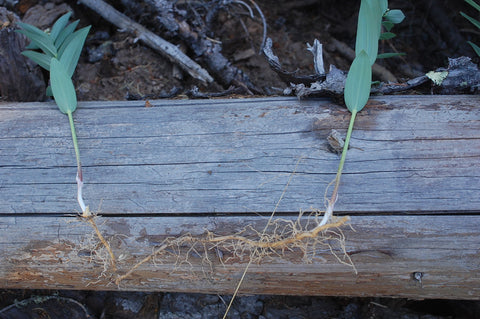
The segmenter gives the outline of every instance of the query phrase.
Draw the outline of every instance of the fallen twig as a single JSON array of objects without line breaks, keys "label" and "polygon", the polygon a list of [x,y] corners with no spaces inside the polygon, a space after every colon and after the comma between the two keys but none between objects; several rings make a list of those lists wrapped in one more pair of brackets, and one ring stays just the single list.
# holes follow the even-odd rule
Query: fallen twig
[{"label": "fallen twig", "polygon": [[[396,77],[388,70],[384,67],[376,63],[372,64],[372,74],[377,78],[384,82],[390,82],[397,83],[398,81]],[[331,36],[330,41],[338,52],[351,61],[355,60],[355,51],[346,44],[332,37]]]},{"label": "fallen twig", "polygon": [[150,47],[168,58],[174,63],[179,65],[184,70],[194,78],[206,83],[213,82],[213,79],[207,71],[187,56],[179,49],[174,45],[153,33],[141,25],[133,21],[106,3],[100,0],[80,0],[79,2],[83,4],[99,14],[105,19],[115,25],[122,30],[133,33],[140,40]]},{"label": "fallen twig", "polygon": [[267,38],[263,49],[263,53],[273,71],[275,71],[284,82],[288,84],[292,83],[295,84],[303,84],[307,85],[320,80],[325,80],[325,74],[303,75],[297,75],[296,72],[290,72],[282,69],[281,64],[277,56],[273,53],[272,46],[272,42],[271,38]]},{"label": "fallen twig", "polygon": [[[315,97],[331,97],[343,105],[342,99],[347,73],[341,70],[337,69],[334,65],[330,65],[330,69],[326,76],[322,76],[320,80],[313,80],[316,75],[304,76],[299,77],[295,75],[282,70],[280,62],[277,56],[272,51],[272,40],[268,38],[264,49],[264,53],[272,69],[278,73],[283,80],[291,85],[284,90],[285,95],[295,94],[298,98]],[[439,94],[475,94],[480,92],[480,73],[477,66],[467,57],[460,57],[453,59],[449,59],[449,66],[446,68],[438,68],[434,73],[443,73],[444,77],[439,83],[432,87],[432,92]],[[408,91],[419,87],[430,80],[427,75],[422,75],[403,83],[393,82],[386,83],[382,82],[371,87],[371,94],[390,94]],[[372,68],[375,69],[375,63]]]},{"label": "fallen twig", "polygon": [[[194,21],[189,22],[188,16],[189,11],[196,11],[189,7],[186,8],[187,15],[179,18],[176,13],[178,11],[171,1],[161,0],[156,1],[148,0],[144,3],[148,8],[141,8],[143,15],[147,12],[152,15],[150,22],[157,25],[159,29],[167,30],[174,35],[182,39],[220,84],[226,87],[233,85],[243,87],[248,94],[261,93],[261,91],[252,84],[247,76],[244,72],[233,65],[230,62],[222,53],[222,43],[218,41],[214,41],[207,35],[210,30],[207,30],[207,26],[203,20],[198,18],[199,13],[194,12]],[[209,6],[207,21],[212,19],[216,15],[223,4],[212,2],[213,10]],[[135,1],[128,0],[122,2],[130,11],[140,10]],[[257,11],[261,12],[259,7],[255,4]]]}]

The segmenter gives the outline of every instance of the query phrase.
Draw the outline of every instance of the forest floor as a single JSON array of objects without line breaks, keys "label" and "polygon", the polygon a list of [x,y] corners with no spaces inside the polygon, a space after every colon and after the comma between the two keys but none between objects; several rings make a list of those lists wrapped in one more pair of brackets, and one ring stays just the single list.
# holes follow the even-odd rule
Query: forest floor
[{"label": "forest floor", "polygon": [[[79,100],[110,100],[172,98],[224,95],[228,97],[246,96],[252,93],[256,96],[281,95],[289,85],[273,71],[260,51],[263,35],[263,24],[251,1],[202,1],[196,2],[176,1],[179,8],[177,15],[184,13],[184,18],[216,43],[221,44],[222,54],[228,61],[228,67],[241,72],[250,84],[226,81],[215,72],[214,81],[208,85],[191,77],[166,58],[143,44],[133,36],[108,23],[93,11],[73,1],[46,1],[24,0],[8,7],[25,22],[46,28],[70,7],[74,12],[74,17],[80,19],[80,26],[93,25],[74,78]],[[67,318],[84,318],[86,309],[95,318],[218,318],[222,316],[230,296],[166,293],[71,291],[0,290],[0,318]],[[354,48],[358,6],[347,0],[256,0],[268,26],[266,36],[272,39],[274,53],[278,56],[283,69],[301,75],[315,74],[313,56],[306,48],[317,38],[323,45],[323,55],[326,71],[332,65],[347,71],[352,61],[345,47]],[[461,0],[389,1],[391,9],[401,9],[406,15],[404,22],[394,28],[397,38],[380,42],[380,52],[405,52],[404,56],[382,60],[378,63],[392,74],[395,82],[402,83],[448,64],[448,58],[468,56],[478,65],[479,59],[465,41],[471,41],[480,44],[480,32],[459,15],[463,11],[478,18],[477,14]],[[240,296],[235,303],[230,318],[429,318],[480,318],[480,302],[445,300],[431,300],[417,301],[402,299],[375,298],[273,296]],[[116,8],[121,11],[129,12],[132,18],[150,28],[175,45],[208,70],[201,57],[196,56],[193,48],[174,32],[158,25],[154,16],[141,6],[137,11],[126,8],[130,0],[117,1]],[[218,6],[218,12],[210,22],[206,23],[206,17],[214,5]],[[409,94],[429,94],[430,83]],[[48,295],[52,298],[28,299],[40,295]],[[195,18],[189,17],[188,9],[196,14]],[[28,300],[23,306],[15,303],[22,300]],[[1,5],[13,1],[0,1]]]}]

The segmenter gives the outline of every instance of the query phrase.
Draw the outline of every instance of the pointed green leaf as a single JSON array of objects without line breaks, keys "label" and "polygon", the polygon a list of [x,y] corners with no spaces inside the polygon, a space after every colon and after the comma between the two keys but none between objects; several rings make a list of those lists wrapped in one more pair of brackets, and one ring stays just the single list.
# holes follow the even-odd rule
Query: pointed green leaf
[{"label": "pointed green leaf", "polygon": [[26,23],[20,22],[18,22],[18,24],[22,29],[25,33],[31,34],[35,34],[41,36],[48,36],[48,34],[36,27],[32,25]]},{"label": "pointed green leaf", "polygon": [[472,0],[465,0],[465,2],[466,2],[477,10],[480,11],[480,5],[476,3]]},{"label": "pointed green leaf", "polygon": [[19,22],[19,26],[22,27],[22,30],[17,30],[17,32],[25,35],[26,36],[45,53],[51,56],[56,56],[57,52],[52,40],[48,34],[35,27],[31,25]]},{"label": "pointed green leaf", "polygon": [[357,27],[357,34],[355,51],[357,56],[363,49],[365,51],[370,60],[371,66],[375,62],[378,52],[378,40],[380,36],[382,14],[378,2],[380,0],[362,0],[361,2]]},{"label": "pointed green leaf", "polygon": [[384,13],[384,11],[382,11],[382,6],[381,4],[382,0],[366,0],[369,4],[372,16],[370,17],[375,20],[375,24],[371,24],[376,26],[375,27],[374,29],[377,34],[378,32],[378,36],[380,35],[381,29],[381,25],[382,17]]},{"label": "pointed green leaf", "polygon": [[79,22],[79,20],[77,20],[71,23],[62,30],[55,40],[55,46],[56,48],[60,48],[63,43],[64,43],[65,39],[73,33]]},{"label": "pointed green leaf", "polygon": [[391,58],[394,57],[403,56],[407,54],[403,52],[393,52],[391,53],[386,53],[378,54],[377,59]]},{"label": "pointed green leaf", "polygon": [[389,32],[383,32],[385,33],[381,33],[380,36],[379,40],[388,40],[393,38],[397,35],[395,33]]},{"label": "pointed green leaf", "polygon": [[77,31],[73,34],[71,39],[63,52],[59,51],[59,58],[63,65],[65,66],[67,74],[71,77],[73,74],[79,59],[84,43],[90,29],[90,26],[81,29]]},{"label": "pointed green leaf", "polygon": [[460,12],[460,14],[474,25],[478,28],[480,29],[480,22],[477,20],[473,18],[462,12]]},{"label": "pointed green leaf", "polygon": [[76,94],[73,83],[71,77],[67,73],[65,68],[61,62],[55,58],[52,58],[50,65],[50,76],[51,86],[53,94],[55,101],[61,112],[66,114],[69,112],[75,111],[77,104]]},{"label": "pointed green leaf", "polygon": [[21,54],[31,59],[31,60],[39,65],[48,71],[50,70],[50,63],[51,57],[45,54],[34,51],[26,50],[28,51],[23,51]]},{"label": "pointed green leaf", "polygon": [[[81,29],[80,29],[73,33],[68,36],[67,37],[60,47],[58,51],[58,56],[61,57],[66,49],[66,48],[70,46],[70,45],[78,36],[83,34],[86,37],[90,28],[90,26],[88,26]],[[85,29],[89,29],[87,30],[85,32]],[[82,46],[84,41],[83,39]]]},{"label": "pointed green leaf", "polygon": [[370,60],[366,52],[362,50],[354,60],[350,68],[345,84],[344,97],[347,108],[351,111],[360,111],[366,104],[370,95],[372,75]]},{"label": "pointed green leaf", "polygon": [[405,16],[401,10],[394,9],[396,10],[389,10],[384,16],[387,20],[395,24],[398,24],[402,22],[405,18]]},{"label": "pointed green leaf", "polygon": [[65,14],[56,21],[51,30],[50,34],[52,41],[56,42],[55,41],[62,30],[65,28],[72,13],[71,11]]},{"label": "pointed green leaf", "polygon": [[388,0],[380,0],[380,2],[379,3],[382,15],[388,10]]},{"label": "pointed green leaf", "polygon": [[35,43],[31,42],[24,48],[31,50],[35,50],[40,49]]},{"label": "pointed green leaf", "polygon": [[373,7],[374,11],[374,17],[376,21],[377,24],[376,25],[378,34],[380,34],[381,30],[381,24],[382,18],[386,12],[387,10],[386,8],[384,11],[383,3],[382,5],[383,0],[371,0],[371,6]]},{"label": "pointed green leaf", "polygon": [[391,31],[391,30],[394,26],[394,24],[392,22],[388,21],[383,21],[382,24],[385,28],[387,31]]},{"label": "pointed green leaf", "polygon": [[[38,47],[40,49],[46,54],[52,57],[56,56],[57,52],[57,51],[50,39],[39,36],[35,34],[31,34],[28,36],[28,35],[24,33],[30,40],[32,44],[33,43],[34,47]],[[22,33],[23,30],[20,30],[17,32]]]},{"label": "pointed green leaf", "polygon": [[480,47],[473,43],[474,42],[468,41],[466,42],[469,44],[470,44],[478,56],[480,57]]}]

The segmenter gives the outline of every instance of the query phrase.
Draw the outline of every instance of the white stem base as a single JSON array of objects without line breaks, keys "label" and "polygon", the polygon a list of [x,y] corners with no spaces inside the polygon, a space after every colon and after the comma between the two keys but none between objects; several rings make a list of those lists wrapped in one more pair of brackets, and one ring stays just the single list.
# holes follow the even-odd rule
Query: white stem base
[{"label": "white stem base", "polygon": [[82,193],[83,187],[83,182],[78,175],[78,172],[76,177],[77,187],[77,200],[81,208],[83,217],[87,217],[91,214],[90,213],[84,202]]}]

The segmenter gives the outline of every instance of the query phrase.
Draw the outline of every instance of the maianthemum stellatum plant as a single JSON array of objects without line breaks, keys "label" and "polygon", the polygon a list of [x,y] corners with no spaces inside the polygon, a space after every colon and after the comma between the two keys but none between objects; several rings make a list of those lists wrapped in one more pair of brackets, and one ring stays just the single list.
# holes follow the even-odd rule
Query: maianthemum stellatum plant
[{"label": "maianthemum stellatum plant", "polygon": [[112,266],[115,271],[116,269],[115,257],[109,244],[105,239],[98,228],[95,221],[94,216],[84,202],[82,194],[83,184],[83,177],[80,156],[75,128],[73,118],[73,113],[77,107],[77,99],[72,77],[78,62],[83,47],[90,28],[90,26],[85,27],[75,31],[78,24],[79,20],[69,23],[68,22],[72,12],[68,12],[57,20],[50,31],[43,31],[31,25],[23,23],[18,23],[22,29],[16,31],[28,37],[31,42],[27,48],[22,54],[34,61],[50,73],[50,85],[47,89],[46,94],[54,97],[56,103],[60,111],[68,116],[76,158],[77,166],[77,173],[76,177],[77,187],[77,200],[82,211],[82,217],[91,225],[99,239],[106,248],[110,256]]},{"label": "maianthemum stellatum plant", "polygon": [[[355,48],[356,56],[351,66],[345,83],[344,96],[345,103],[348,109],[352,114],[343,148],[339,166],[334,182],[334,188],[332,194],[331,199],[327,200],[327,207],[324,215],[322,219],[315,228],[307,232],[303,232],[294,237],[272,243],[262,242],[258,243],[270,248],[277,244],[283,247],[286,240],[299,241],[305,238],[310,238],[315,237],[328,226],[337,227],[332,219],[334,206],[338,198],[338,191],[341,177],[355,120],[357,113],[363,109],[369,99],[372,82],[372,66],[378,57],[378,41],[384,39],[391,39],[396,35],[390,32],[393,26],[403,21],[405,17],[401,10],[388,10],[388,0],[361,0],[357,29],[356,46]],[[244,277],[248,269],[249,263],[246,268],[241,279],[236,288],[233,296],[224,314],[223,319],[226,319],[231,306],[238,292]],[[393,57],[400,54],[394,53],[388,53],[381,56],[381,58]],[[382,26],[385,28],[386,32],[382,34]]]},{"label": "maianthemum stellatum plant", "polygon": [[[477,20],[462,12],[459,13],[470,22],[477,28],[480,29],[480,21]],[[478,11],[480,12],[480,5],[475,2],[472,0],[465,0],[467,3]],[[474,43],[470,41],[467,41],[471,46],[479,57],[480,57],[480,47]]]},{"label": "maianthemum stellatum plant", "polygon": [[[324,216],[319,225],[322,226],[329,222],[333,214],[334,206],[338,198],[338,191],[342,172],[355,120],[357,113],[363,109],[369,99],[372,82],[372,66],[378,57],[378,42],[382,39],[391,39],[396,35],[390,32],[393,26],[403,21],[404,15],[401,10],[388,10],[388,0],[362,0],[359,12],[355,50],[356,56],[349,70],[345,85],[344,94],[344,100],[347,107],[351,113],[351,117],[341,157],[339,167],[334,182],[334,186],[331,198],[327,202],[327,207]],[[383,58],[397,55],[388,53],[379,57]],[[382,26],[385,28],[386,32],[382,33]]]},{"label": "maianthemum stellatum plant", "polygon": [[72,115],[77,107],[77,99],[75,90],[72,79],[72,76],[77,65],[82,49],[90,28],[90,26],[74,31],[80,21],[78,20],[69,24],[68,22],[72,12],[68,12],[57,20],[49,32],[43,31],[31,25],[19,22],[19,26],[23,29],[16,31],[25,35],[31,42],[26,51],[21,53],[29,58],[45,69],[50,72],[50,85],[47,89],[47,95],[53,96],[60,111],[68,116],[76,156],[77,168],[77,199],[82,211],[82,216],[86,217],[90,216],[90,212],[88,208],[85,204],[82,196],[83,178],[79,151],[75,128]]}]

